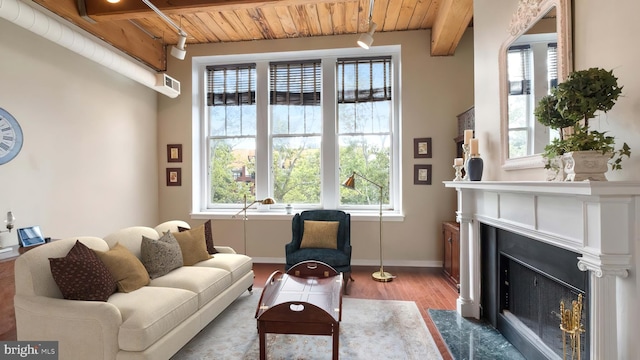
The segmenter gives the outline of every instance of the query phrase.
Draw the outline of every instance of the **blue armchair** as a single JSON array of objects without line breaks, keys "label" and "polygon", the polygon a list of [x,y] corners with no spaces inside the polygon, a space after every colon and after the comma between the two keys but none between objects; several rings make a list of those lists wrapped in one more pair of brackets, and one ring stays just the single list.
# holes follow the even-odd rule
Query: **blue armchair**
[{"label": "blue armchair", "polygon": [[[325,263],[329,265],[339,272],[343,273],[344,285],[344,293],[347,294],[347,285],[349,280],[353,281],[351,274],[351,254],[352,250],[350,242],[350,215],[340,210],[308,210],[295,215],[292,220],[292,238],[291,242],[285,245],[285,249],[286,261],[285,270],[289,270],[292,266],[304,261],[313,260]],[[304,220],[319,221],[329,221],[338,222],[337,241],[337,249],[312,247],[300,248],[304,233]]]}]

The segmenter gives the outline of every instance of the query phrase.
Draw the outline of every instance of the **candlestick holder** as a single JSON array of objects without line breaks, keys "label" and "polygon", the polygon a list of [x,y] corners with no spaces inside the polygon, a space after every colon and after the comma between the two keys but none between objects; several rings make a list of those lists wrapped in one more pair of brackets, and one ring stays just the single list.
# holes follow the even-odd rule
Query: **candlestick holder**
[{"label": "candlestick holder", "polygon": [[453,181],[461,181],[463,180],[462,175],[462,171],[463,165],[453,165],[453,167],[455,170],[455,179],[454,177]]},{"label": "candlestick holder", "polygon": [[461,180],[467,181],[469,180],[468,169],[468,162],[471,156],[470,155],[470,144],[462,144],[463,155],[464,161],[463,159],[464,165],[463,164],[465,173],[463,179]]}]

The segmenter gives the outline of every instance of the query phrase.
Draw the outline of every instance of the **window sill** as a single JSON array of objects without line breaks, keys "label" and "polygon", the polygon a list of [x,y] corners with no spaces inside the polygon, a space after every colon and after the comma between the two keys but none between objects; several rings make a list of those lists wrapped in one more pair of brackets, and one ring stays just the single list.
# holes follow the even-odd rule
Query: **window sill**
[{"label": "window sill", "polygon": [[[291,221],[292,217],[300,211],[295,211],[291,214],[285,214],[282,210],[264,211],[254,211],[247,211],[247,219],[282,221]],[[196,219],[209,220],[207,219],[222,220],[226,220],[235,219],[240,220],[244,217],[242,213],[235,215],[238,211],[229,211],[217,210],[219,211],[191,212],[191,218]],[[379,221],[379,213],[370,211],[346,211],[351,214],[351,221],[360,221],[364,222],[375,221]],[[396,222],[404,221],[404,214],[396,212],[383,212],[383,222]]]}]

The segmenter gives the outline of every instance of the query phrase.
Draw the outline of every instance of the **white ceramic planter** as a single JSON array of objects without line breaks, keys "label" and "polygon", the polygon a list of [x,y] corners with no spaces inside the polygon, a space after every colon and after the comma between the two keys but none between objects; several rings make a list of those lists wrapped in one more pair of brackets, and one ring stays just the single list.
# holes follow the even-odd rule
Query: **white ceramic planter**
[{"label": "white ceramic planter", "polygon": [[576,151],[566,153],[561,157],[564,163],[565,181],[607,181],[605,174],[608,170],[608,161],[611,157],[612,153],[603,154],[597,151]]},{"label": "white ceramic planter", "polygon": [[547,170],[547,181],[565,181],[564,165],[563,161],[562,156],[558,156],[548,162],[551,168]]}]

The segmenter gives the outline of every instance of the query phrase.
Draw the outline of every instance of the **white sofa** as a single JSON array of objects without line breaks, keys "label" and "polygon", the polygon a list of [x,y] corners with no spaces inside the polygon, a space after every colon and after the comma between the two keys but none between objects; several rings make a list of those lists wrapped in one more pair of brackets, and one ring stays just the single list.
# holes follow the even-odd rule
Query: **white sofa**
[{"label": "white sofa", "polygon": [[65,300],[51,274],[49,258],[64,257],[78,240],[91,249],[106,251],[119,242],[140,258],[140,247],[142,236],[157,240],[167,230],[178,231],[178,226],[189,228],[187,223],[180,221],[169,221],[154,228],[138,226],[122,229],[104,237],[79,237],[57,240],[33,249],[20,256],[15,263],[16,290],[15,307],[18,340],[44,341],[49,340],[58,341],[60,359],[70,360],[103,359],[168,359],[217,316],[240,295],[245,291],[251,291],[254,277],[251,258],[238,254],[231,248],[216,246],[217,253],[211,259],[199,262],[193,266],[182,266],[163,276],[151,280],[150,284],[129,293],[114,292],[106,302]]}]

